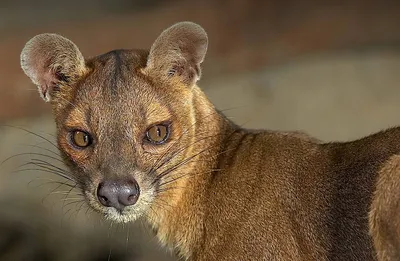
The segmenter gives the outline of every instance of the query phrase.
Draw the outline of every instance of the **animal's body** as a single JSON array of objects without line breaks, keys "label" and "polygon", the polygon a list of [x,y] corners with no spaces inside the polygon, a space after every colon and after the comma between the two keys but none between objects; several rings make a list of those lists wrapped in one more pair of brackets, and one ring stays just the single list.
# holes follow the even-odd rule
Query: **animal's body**
[{"label": "animal's body", "polygon": [[[216,260],[376,260],[376,253],[385,261],[387,241],[380,228],[393,223],[381,219],[379,191],[375,189],[382,173],[389,173],[379,190],[386,191],[389,186],[395,187],[389,197],[397,200],[396,171],[385,171],[396,162],[396,156],[400,151],[400,128],[394,128],[351,142],[323,143],[304,134],[261,130],[248,130],[237,126],[216,110],[196,84],[200,76],[200,66],[207,50],[207,35],[201,27],[190,22],[176,24],[163,32],[149,51],[133,50],[118,50],[86,60],[72,42],[58,35],[46,34],[37,36],[28,42],[21,55],[22,68],[38,87],[42,97],[51,102],[57,126],[58,145],[66,163],[73,172],[73,177],[93,208],[115,221],[128,222],[145,215],[161,242],[184,258],[195,261]],[[397,232],[390,230],[396,239]],[[373,242],[379,247],[376,251]]]}]

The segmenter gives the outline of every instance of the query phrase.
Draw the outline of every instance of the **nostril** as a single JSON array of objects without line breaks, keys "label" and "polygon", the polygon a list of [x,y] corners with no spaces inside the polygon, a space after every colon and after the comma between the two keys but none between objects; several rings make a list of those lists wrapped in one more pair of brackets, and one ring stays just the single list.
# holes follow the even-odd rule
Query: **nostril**
[{"label": "nostril", "polygon": [[121,186],[121,191],[118,199],[120,204],[125,206],[134,205],[137,201],[140,193],[138,183],[134,180],[130,180],[126,182]]},{"label": "nostril", "polygon": [[104,196],[98,196],[98,198],[101,203],[102,204],[106,206],[108,205],[108,198]]},{"label": "nostril", "polygon": [[109,197],[111,196],[111,192],[109,188],[106,186],[104,186],[104,183],[100,183],[97,190],[97,196],[101,204],[108,207],[111,206],[111,201],[110,203]]},{"label": "nostril", "polygon": [[107,207],[113,207],[120,210],[127,206],[134,205],[137,201],[139,197],[140,192],[138,183],[133,178],[128,180],[107,180],[99,184],[97,192],[97,198],[101,204]]},{"label": "nostril", "polygon": [[137,198],[137,196],[135,195],[130,195],[128,198],[128,202],[132,202],[136,200]]}]

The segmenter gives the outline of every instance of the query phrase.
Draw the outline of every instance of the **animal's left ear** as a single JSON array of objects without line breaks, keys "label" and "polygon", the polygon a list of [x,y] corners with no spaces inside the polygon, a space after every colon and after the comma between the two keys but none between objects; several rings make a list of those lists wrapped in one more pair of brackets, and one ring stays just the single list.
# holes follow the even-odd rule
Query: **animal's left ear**
[{"label": "animal's left ear", "polygon": [[170,27],[161,33],[152,46],[149,54],[146,68],[144,70],[145,74],[153,75],[157,77],[168,78],[180,77],[178,79],[187,86],[191,86],[194,84],[200,79],[201,73],[200,65],[203,61],[207,50],[208,42],[208,38],[206,32],[200,25],[190,22],[180,22]]}]

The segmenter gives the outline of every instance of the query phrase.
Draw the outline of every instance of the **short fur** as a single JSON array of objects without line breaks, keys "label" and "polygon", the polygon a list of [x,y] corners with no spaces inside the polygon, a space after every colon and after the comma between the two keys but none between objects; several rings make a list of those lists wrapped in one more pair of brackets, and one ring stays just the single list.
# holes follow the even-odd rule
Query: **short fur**
[{"label": "short fur", "polygon": [[[394,128],[351,142],[322,143],[304,134],[259,130],[248,130],[237,126],[216,110],[196,84],[201,75],[200,66],[207,49],[207,35],[200,26],[189,22],[183,22],[170,27],[161,34],[149,51],[131,50],[117,50],[82,62],[81,53],[69,40],[55,35],[39,35],[29,41],[22,53],[22,66],[27,74],[52,103],[57,127],[58,144],[66,162],[91,206],[111,219],[121,222],[130,222],[143,215],[153,227],[160,241],[185,259],[198,261],[206,260],[376,260],[375,242],[380,260],[397,260],[398,233],[392,229],[391,216],[396,215],[399,181],[395,155],[400,153],[400,128]],[[136,204],[125,208],[121,213],[112,208],[101,205],[95,196],[98,183],[106,179],[135,178],[140,186],[140,195]],[[144,135],[148,127],[161,122],[168,122],[172,128],[169,139],[164,145],[156,145],[145,142]],[[83,130],[93,135],[93,144],[85,149],[78,149],[70,143],[72,130]],[[54,64],[68,80],[55,76]],[[48,90],[49,82],[55,87]],[[380,255],[383,250],[391,254]],[[374,235],[371,239],[369,227]],[[393,243],[389,249],[387,241]]]},{"label": "short fur", "polygon": [[374,195],[370,213],[370,226],[373,238],[377,251],[378,260],[400,260],[400,195],[399,191],[400,185],[400,155],[395,155],[388,160],[380,171],[376,189]]}]

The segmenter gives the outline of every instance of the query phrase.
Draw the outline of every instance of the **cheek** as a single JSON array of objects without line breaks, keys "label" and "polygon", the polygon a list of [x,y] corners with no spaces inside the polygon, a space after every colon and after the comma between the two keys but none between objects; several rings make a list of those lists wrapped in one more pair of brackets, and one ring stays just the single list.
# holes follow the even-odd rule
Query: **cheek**
[{"label": "cheek", "polygon": [[59,149],[62,156],[63,160],[67,167],[71,170],[71,174],[75,177],[76,180],[84,180],[87,175],[83,174],[87,172],[88,167],[94,165],[90,161],[90,152],[86,150],[77,150],[71,146],[66,136],[67,135],[59,135],[57,140]]},{"label": "cheek", "polygon": [[154,172],[155,170],[161,162],[164,155],[169,153],[167,151],[159,149],[160,148],[149,147],[139,153],[140,155],[141,156],[137,158],[137,165],[138,169],[149,174]]},{"label": "cheek", "polygon": [[164,146],[162,150],[158,150],[156,154],[145,153],[146,157],[147,169],[149,174],[149,178],[156,181],[160,179],[168,178],[170,176],[183,171],[185,163],[190,161],[190,153],[188,149],[189,143],[188,145],[189,139],[182,138],[178,140],[176,140]]}]

